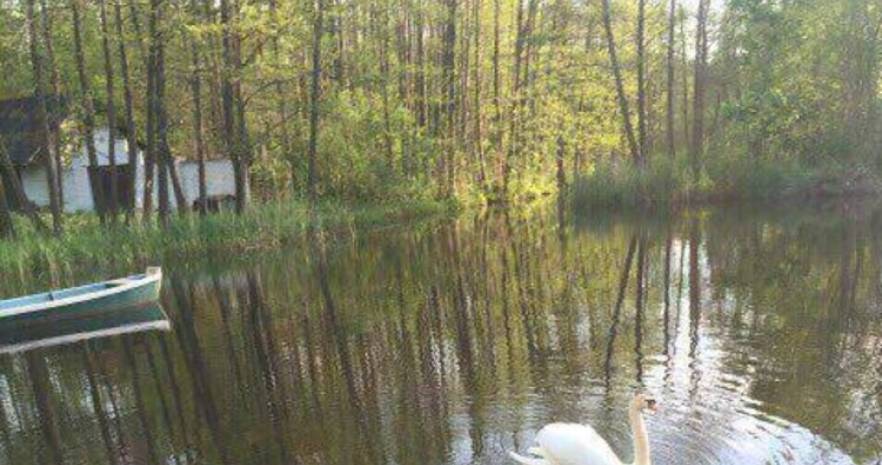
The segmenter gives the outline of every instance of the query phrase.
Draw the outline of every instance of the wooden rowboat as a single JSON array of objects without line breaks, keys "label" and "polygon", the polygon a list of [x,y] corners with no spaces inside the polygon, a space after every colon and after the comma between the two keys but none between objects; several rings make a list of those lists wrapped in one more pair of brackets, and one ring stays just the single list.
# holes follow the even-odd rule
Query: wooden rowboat
[{"label": "wooden rowboat", "polygon": [[24,324],[49,322],[64,319],[85,317],[94,313],[102,313],[110,310],[131,308],[158,300],[162,278],[161,267],[149,267],[144,274],[135,275],[103,282],[0,301],[0,323],[12,322]]},{"label": "wooden rowboat", "polygon": [[0,354],[18,353],[38,349],[127,334],[151,331],[169,331],[171,327],[170,321],[158,303],[149,303],[142,305],[120,309],[109,309],[93,312],[84,317],[55,320],[41,324],[8,322],[0,319]]}]

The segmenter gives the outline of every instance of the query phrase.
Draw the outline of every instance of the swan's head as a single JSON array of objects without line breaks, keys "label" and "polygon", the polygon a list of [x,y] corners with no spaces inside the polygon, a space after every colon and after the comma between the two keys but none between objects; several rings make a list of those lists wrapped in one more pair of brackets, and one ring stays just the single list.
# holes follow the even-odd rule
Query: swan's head
[{"label": "swan's head", "polygon": [[656,400],[652,397],[641,393],[642,394],[637,394],[631,403],[631,411],[638,413],[647,412],[652,414],[656,413],[658,409],[658,405]]}]

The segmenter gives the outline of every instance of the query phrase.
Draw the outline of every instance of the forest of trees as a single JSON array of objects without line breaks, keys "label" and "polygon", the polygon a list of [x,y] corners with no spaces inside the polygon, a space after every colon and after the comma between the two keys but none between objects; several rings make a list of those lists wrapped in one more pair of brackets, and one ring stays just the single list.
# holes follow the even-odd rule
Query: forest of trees
[{"label": "forest of trees", "polygon": [[[83,147],[94,162],[96,126],[105,124],[144,150],[147,167],[146,191],[159,190],[158,218],[169,217],[168,186],[175,183],[175,170],[159,169],[154,181],[151,166],[174,167],[175,160],[227,157],[233,161],[239,213],[254,199],[267,200],[284,195],[366,201],[419,197],[478,197],[490,203],[549,192],[580,180],[662,172],[682,183],[725,190],[764,170],[777,170],[764,181],[786,183],[785,168],[862,181],[873,176],[880,164],[880,76],[882,8],[881,0],[637,0],[437,0],[0,0],[0,99],[35,95],[47,137],[47,182],[53,184],[73,147]],[[66,95],[76,121],[54,133],[46,102],[51,95]],[[63,192],[53,189],[52,205],[58,230]],[[16,195],[14,186],[3,186],[0,196]],[[149,218],[154,207],[148,200],[144,215]]]}]

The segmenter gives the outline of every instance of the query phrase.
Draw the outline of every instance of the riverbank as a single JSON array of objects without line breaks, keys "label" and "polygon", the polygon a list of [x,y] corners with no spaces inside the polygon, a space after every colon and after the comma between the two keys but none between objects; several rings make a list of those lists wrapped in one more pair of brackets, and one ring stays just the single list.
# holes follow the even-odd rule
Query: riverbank
[{"label": "riverbank", "polygon": [[242,216],[227,212],[202,217],[196,214],[174,217],[167,229],[161,228],[154,223],[147,225],[137,222],[131,225],[102,226],[93,213],[66,216],[64,235],[56,237],[38,233],[22,218],[17,219],[18,236],[15,240],[0,241],[0,276],[18,275],[23,278],[46,273],[53,275],[66,274],[83,267],[120,268],[130,269],[150,264],[158,264],[170,259],[183,260],[215,254],[238,254],[278,248],[302,236],[310,226],[332,231],[350,228],[374,228],[453,214],[460,207],[454,202],[427,200],[413,200],[375,205],[356,205],[330,201],[319,203],[315,217],[310,218],[307,202],[302,200],[285,200],[260,205],[255,204]]},{"label": "riverbank", "polygon": [[693,175],[686,158],[681,156],[674,160],[659,155],[641,172],[628,165],[623,166],[599,165],[589,174],[579,177],[573,181],[568,197],[575,209],[646,207],[665,209],[674,209],[691,206],[703,206],[745,202],[868,196],[882,194],[882,181],[871,166],[857,163],[847,166],[806,166],[795,161],[779,160],[747,160],[728,158],[708,160],[704,165],[697,180]]}]

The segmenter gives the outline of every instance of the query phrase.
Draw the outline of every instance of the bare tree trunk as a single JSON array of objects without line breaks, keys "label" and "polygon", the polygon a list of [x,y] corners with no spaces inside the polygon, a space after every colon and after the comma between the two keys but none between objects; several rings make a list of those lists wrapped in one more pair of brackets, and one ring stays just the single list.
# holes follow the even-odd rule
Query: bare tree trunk
[{"label": "bare tree trunk", "polygon": [[512,96],[510,123],[509,148],[503,160],[502,173],[501,200],[508,201],[508,196],[512,158],[514,158],[519,151],[518,128],[520,91],[522,58],[524,46],[523,9],[523,0],[517,0],[517,9],[515,23],[515,44],[513,76],[512,88],[511,92]]},{"label": "bare tree trunk", "polygon": [[[238,29],[232,38],[233,52],[233,69],[237,77],[233,82],[233,93],[235,105],[237,126],[237,162],[239,166],[237,184],[241,188],[236,197],[236,208],[237,214],[243,214],[248,204],[250,195],[250,184],[249,175],[252,159],[252,147],[245,112],[245,101],[242,91],[242,72],[243,66],[241,54],[241,37]],[[240,5],[238,0],[234,0],[235,13],[233,26],[238,27],[238,20]]]},{"label": "bare tree trunk", "polygon": [[647,155],[646,138],[646,121],[647,117],[646,104],[645,60],[645,6],[646,0],[638,0],[638,8],[636,40],[637,40],[637,80],[638,86],[637,93],[638,117],[638,147],[639,155],[637,159],[638,168],[643,168],[645,164]]},{"label": "bare tree trunk", "polygon": [[125,118],[128,161],[130,173],[129,174],[131,190],[131,203],[127,206],[129,218],[133,215],[135,210],[138,163],[137,131],[134,116],[134,108],[128,60],[120,0],[114,0],[114,12],[120,62],[120,71],[123,82],[123,93],[125,108]]},{"label": "bare tree trunk", "polygon": [[150,5],[149,27],[151,40],[151,46],[155,59],[154,63],[155,71],[153,99],[155,116],[157,125],[156,130],[156,144],[158,187],[158,217],[161,225],[166,228],[169,223],[169,201],[167,164],[169,156],[169,148],[167,138],[167,117],[165,109],[164,95],[165,85],[164,38],[160,30],[162,19],[163,0],[151,0]]},{"label": "bare tree trunk", "polygon": [[[291,182],[292,189],[296,188],[297,183],[296,176],[296,159],[292,151],[290,139],[288,106],[284,86],[281,80],[276,83],[277,112],[278,110],[280,121],[280,139],[282,155],[285,160],[290,164]],[[275,60],[278,66],[281,57],[278,37],[272,38],[272,49]],[[276,0],[270,0],[269,5],[272,17],[274,22],[278,22],[277,9],[277,4]],[[202,168],[200,181],[204,184],[204,163],[202,163]],[[200,196],[204,198],[205,194],[200,190]],[[194,63],[196,63],[195,52],[194,47]]]},{"label": "bare tree trunk", "polygon": [[321,76],[321,41],[323,34],[323,0],[315,0],[315,4],[312,44],[312,61],[309,124],[308,164],[307,189],[310,202],[314,204],[317,199],[316,185],[318,180],[316,170],[317,144],[319,117],[320,84]]},{"label": "bare tree trunk", "polygon": [[669,155],[672,160],[675,156],[674,123],[674,87],[675,81],[674,58],[674,43],[676,0],[669,0],[669,12],[667,38],[667,49],[666,66],[667,70],[666,109],[666,136]]},{"label": "bare tree trunk", "polygon": [[12,217],[6,193],[6,187],[2,176],[0,176],[0,239],[9,239],[14,238],[16,234]]},{"label": "bare tree trunk", "polygon": [[565,145],[564,137],[562,135],[558,135],[557,140],[556,169],[557,187],[558,187],[559,195],[565,193],[567,185],[566,182],[566,176],[564,167]]},{"label": "bare tree trunk", "polygon": [[39,216],[32,202],[28,199],[10,159],[4,142],[0,139],[0,180],[4,183],[7,199],[12,198],[13,204],[18,205],[25,214],[31,221],[36,229],[42,233],[49,232],[48,228]]},{"label": "bare tree trunk", "polygon": [[175,157],[168,151],[165,157],[165,162],[171,184],[172,190],[174,194],[178,213],[181,215],[186,215],[189,211],[189,203],[184,193],[178,172]]},{"label": "bare tree trunk", "polygon": [[479,182],[483,190],[486,185],[486,170],[485,157],[483,145],[482,126],[481,97],[481,61],[482,57],[481,52],[481,0],[474,0],[473,22],[474,48],[474,72],[473,76],[474,98],[473,102],[474,132],[473,138],[474,138],[475,149],[479,165]]},{"label": "bare tree trunk", "polygon": [[379,36],[380,77],[380,91],[382,103],[383,123],[383,137],[385,154],[388,168],[391,173],[394,169],[394,159],[392,135],[392,130],[390,118],[390,108],[388,87],[390,71],[388,25],[388,14],[387,7],[381,5],[375,12],[375,21],[379,22],[376,27],[376,32]]},{"label": "bare tree trunk", "polygon": [[[401,12],[396,28],[397,63],[398,85],[398,94],[401,105],[413,112],[413,103],[410,92],[410,79],[412,66],[411,37],[411,29],[410,16],[412,8]],[[408,178],[412,172],[411,137],[410,128],[401,131],[401,148],[400,166],[403,177]]]},{"label": "bare tree trunk", "polygon": [[58,201],[63,211],[64,200],[62,176],[63,169],[62,154],[62,144],[60,130],[60,122],[61,107],[64,103],[62,97],[61,82],[55,57],[52,34],[53,27],[51,14],[48,7],[47,0],[40,0],[42,24],[42,33],[46,56],[46,60],[50,75],[50,90],[53,101],[54,107],[49,109],[50,117],[50,128],[52,132],[52,142],[54,149],[54,159],[57,185]]},{"label": "bare tree trunk", "polygon": [[233,165],[236,194],[237,198],[241,195],[240,176],[239,171],[241,167],[238,158],[238,139],[236,135],[234,105],[234,92],[231,80],[233,56],[232,30],[229,0],[220,0],[220,10],[222,33],[222,41],[223,69],[221,73],[221,92],[223,123],[223,138],[226,151]]},{"label": "bare tree trunk", "polygon": [[[196,155],[198,166],[198,182],[200,213],[204,215],[207,211],[205,202],[207,197],[205,162],[205,151],[203,135],[202,101],[201,96],[201,61],[198,44],[195,38],[190,38],[192,75],[190,79],[190,83],[193,100],[193,131]],[[190,7],[194,22],[199,18],[198,7],[196,0],[191,0]],[[288,150],[287,128],[282,127],[285,134],[283,140],[284,150]],[[276,42],[276,53],[278,54],[278,47]],[[272,5],[275,11],[275,4],[273,0]],[[284,127],[287,121],[282,121]],[[285,157],[290,155],[286,152]]]},{"label": "bare tree trunk", "polygon": [[641,166],[639,148],[635,139],[627,98],[624,88],[622,75],[617,55],[615,42],[611,23],[610,4],[610,0],[602,0],[604,29],[606,33],[608,52],[614,77],[620,113],[622,114],[623,126],[629,150],[636,166]]},{"label": "bare tree trunk", "polygon": [[448,198],[454,196],[456,169],[455,165],[456,135],[455,119],[456,115],[456,82],[455,63],[456,31],[456,8],[458,0],[447,0],[447,22],[445,27],[443,61],[443,80],[445,88],[446,118],[447,131],[446,152],[446,160],[444,164],[446,169],[446,179],[443,191],[444,198]]},{"label": "bare tree trunk", "polygon": [[41,149],[40,157],[42,156],[46,171],[48,185],[50,205],[53,221],[53,231],[55,235],[60,235],[63,229],[62,224],[61,208],[58,196],[58,189],[57,174],[55,170],[54,149],[50,142],[51,132],[46,100],[43,85],[43,58],[39,52],[37,28],[34,9],[34,0],[27,0],[25,5],[29,42],[30,57],[32,62],[34,83],[34,96],[37,102],[37,118],[40,125],[39,129]]},{"label": "bare tree trunk", "polygon": [[[148,51],[145,60],[147,79],[146,100],[147,104],[145,129],[146,130],[145,172],[144,179],[142,220],[146,223],[150,222],[153,206],[153,184],[156,173],[157,159],[156,126],[158,104],[156,96],[157,50],[157,44],[153,37],[154,33],[151,29]],[[140,28],[137,21],[137,11],[134,6],[132,1],[132,20],[135,25],[137,37],[141,39]],[[138,40],[138,44],[143,44],[142,40]],[[154,15],[151,11],[150,18]]]},{"label": "bare tree trunk", "polygon": [[416,23],[416,77],[415,81],[417,98],[416,107],[418,126],[424,129],[427,123],[427,114],[426,107],[427,103],[426,96],[425,72],[426,74],[424,42],[425,30],[423,8],[423,4],[422,0],[418,0],[417,4]]},{"label": "bare tree trunk", "polygon": [[[98,161],[94,137],[95,122],[93,97],[89,80],[86,73],[85,58],[82,37],[82,27],[80,5],[80,0],[70,0],[70,4],[72,16],[75,51],[75,59],[80,86],[83,111],[82,131],[90,168],[97,173]],[[93,202],[102,224],[105,219],[103,211],[99,208],[99,196],[103,197],[100,191],[100,184],[90,182]]]},{"label": "bare tree trunk", "polygon": [[247,127],[244,118],[244,103],[238,76],[234,82],[233,75],[241,71],[241,59],[238,32],[233,31],[237,26],[238,10],[231,12],[230,0],[220,0],[220,6],[222,33],[222,43],[224,67],[221,85],[225,148],[232,158],[236,190],[236,210],[239,215],[244,212],[248,194],[247,175],[248,165],[247,161],[248,155]]},{"label": "bare tree trunk", "polygon": [[681,21],[680,20],[681,57],[682,69],[684,70],[682,78],[682,108],[683,130],[683,144],[689,147],[691,143],[690,135],[689,116],[689,88],[688,75],[685,71],[688,69],[687,46],[687,41],[685,29],[685,20],[681,17],[685,17],[684,9],[681,3],[680,9]]},{"label": "bare tree trunk", "polygon": [[694,181],[697,181],[700,175],[700,167],[704,146],[704,115],[705,79],[707,59],[707,30],[708,0],[699,0],[697,19],[695,46],[693,111],[693,125],[691,146],[690,151],[691,167]]},{"label": "bare tree trunk", "polygon": [[[500,74],[499,70],[500,58],[500,0],[493,0],[494,15],[493,32],[492,78],[493,82],[493,106],[494,106],[492,142],[498,158],[505,164],[502,154],[501,106],[500,95]],[[499,168],[503,175],[506,168],[502,163]]]},{"label": "bare tree trunk", "polygon": [[116,121],[114,97],[114,78],[107,11],[106,0],[99,0],[100,25],[102,37],[102,47],[104,58],[106,89],[106,111],[108,126],[108,157],[111,180],[110,187],[110,202],[109,215],[112,223],[116,221],[119,191],[116,162]]}]

